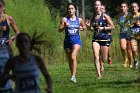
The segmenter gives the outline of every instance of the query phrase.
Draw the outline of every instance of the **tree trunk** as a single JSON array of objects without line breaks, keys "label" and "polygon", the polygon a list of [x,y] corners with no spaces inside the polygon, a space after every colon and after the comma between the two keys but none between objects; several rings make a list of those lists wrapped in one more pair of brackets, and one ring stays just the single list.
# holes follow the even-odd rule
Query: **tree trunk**
[{"label": "tree trunk", "polygon": [[85,19],[85,7],[84,0],[82,0],[82,15],[84,21]]},{"label": "tree trunk", "polygon": [[79,8],[77,4],[77,7],[76,14],[79,18]]}]

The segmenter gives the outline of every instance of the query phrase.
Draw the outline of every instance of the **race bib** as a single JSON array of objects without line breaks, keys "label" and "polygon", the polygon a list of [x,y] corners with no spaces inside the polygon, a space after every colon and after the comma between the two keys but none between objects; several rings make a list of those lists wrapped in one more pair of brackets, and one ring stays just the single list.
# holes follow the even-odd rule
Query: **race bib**
[{"label": "race bib", "polygon": [[123,27],[121,30],[121,33],[128,33],[128,28],[127,27]]},{"label": "race bib", "polygon": [[78,29],[69,29],[68,32],[69,35],[78,35],[77,32],[78,34]]},{"label": "race bib", "polygon": [[5,45],[6,44],[6,40],[8,39],[4,38],[1,38],[0,40],[0,44]]},{"label": "race bib", "polygon": [[140,40],[140,28],[131,28],[131,37],[135,38],[136,40]]},{"label": "race bib", "polygon": [[140,28],[131,28],[131,33],[135,35],[136,35],[140,34]]},{"label": "race bib", "polygon": [[36,89],[37,83],[34,77],[29,77],[31,78],[26,78],[20,79],[20,85],[19,83],[20,87],[19,85],[20,88],[20,92],[21,91],[29,90]]}]

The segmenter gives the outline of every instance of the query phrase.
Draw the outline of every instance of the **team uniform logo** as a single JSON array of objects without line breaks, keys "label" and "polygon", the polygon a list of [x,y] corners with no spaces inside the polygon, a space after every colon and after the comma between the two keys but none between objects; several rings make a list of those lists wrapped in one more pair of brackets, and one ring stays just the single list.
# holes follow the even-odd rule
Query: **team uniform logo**
[{"label": "team uniform logo", "polygon": [[139,39],[140,41],[140,28],[132,28],[130,29],[131,33],[131,37],[137,39]]}]

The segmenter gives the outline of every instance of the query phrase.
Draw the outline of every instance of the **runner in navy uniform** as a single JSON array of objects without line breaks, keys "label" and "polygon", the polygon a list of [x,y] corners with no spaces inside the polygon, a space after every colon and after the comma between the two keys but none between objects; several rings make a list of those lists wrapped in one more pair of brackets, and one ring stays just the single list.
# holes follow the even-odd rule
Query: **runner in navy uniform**
[{"label": "runner in navy uniform", "polygon": [[[139,16],[136,20],[136,23],[130,28],[131,34],[131,38],[135,39],[136,41],[137,39],[138,49],[138,53],[140,56],[140,18]],[[134,62],[133,67],[134,69],[138,69],[138,61],[136,62]]]},{"label": "runner in navy uniform", "polygon": [[[109,29],[108,34],[110,38],[110,45],[108,51],[109,49],[108,54],[108,64],[112,65],[110,64],[112,64],[111,51],[112,53],[111,48],[112,50],[111,44],[113,40],[111,34],[111,29],[110,31]],[[105,13],[109,15],[110,14],[106,13],[106,11],[105,7],[106,9],[105,5],[102,4],[101,9],[102,13]]]},{"label": "runner in navy uniform", "polygon": [[[130,13],[128,11],[128,7],[127,3],[123,2],[121,5],[121,14],[119,16],[120,30],[120,35],[119,33],[120,39],[120,45],[122,53],[123,59],[123,66],[126,67],[127,67],[128,63],[127,65],[128,61],[127,63],[128,60],[129,58],[129,67],[132,68],[132,55],[131,44],[130,39],[131,41],[130,36],[130,32],[129,28],[128,24],[129,26],[129,21]],[[128,59],[127,58],[127,52],[128,54]],[[120,25],[123,24],[125,25]]]},{"label": "runner in navy uniform", "polygon": [[[135,23],[136,21],[136,19],[140,17],[140,12],[138,11],[139,9],[139,4],[137,2],[133,2],[131,5],[132,11],[130,22],[131,26],[130,24],[131,28]],[[131,38],[131,44],[132,50],[133,60],[134,60],[133,64],[137,64],[138,62],[137,55],[137,51],[138,45],[137,40],[134,39],[136,38]],[[134,67],[136,67],[135,65]]]},{"label": "runner in navy uniform", "polygon": [[[11,45],[13,41],[16,37],[19,32],[19,31],[16,24],[14,20],[11,16],[9,16],[6,14],[5,14],[4,10],[5,12],[5,2],[2,0],[0,0],[0,30],[3,31],[3,37],[1,37],[5,39],[7,43],[5,44],[10,45]],[[10,37],[10,25],[12,27],[15,32],[15,35]]]},{"label": "runner in navy uniform", "polygon": [[[101,72],[105,71],[104,70],[104,64],[107,59],[109,46],[110,44],[110,38],[108,34],[108,31],[114,29],[114,26],[112,21],[110,17],[106,14],[101,12],[101,2],[100,0],[96,0],[95,3],[95,15],[94,13],[93,18],[90,24],[90,27],[93,32],[94,36],[93,34],[92,46],[95,59],[95,65],[99,80],[102,76],[101,77]],[[99,61],[101,60],[101,62]],[[101,56],[101,59],[100,58]]]}]

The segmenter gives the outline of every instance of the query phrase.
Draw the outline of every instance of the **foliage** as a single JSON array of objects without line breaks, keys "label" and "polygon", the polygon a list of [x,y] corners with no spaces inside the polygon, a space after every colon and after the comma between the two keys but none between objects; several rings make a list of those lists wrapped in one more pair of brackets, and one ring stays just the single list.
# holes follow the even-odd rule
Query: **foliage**
[{"label": "foliage", "polygon": [[[136,2],[140,3],[140,0],[106,0],[108,1],[104,0],[101,0],[102,2],[106,7],[107,11],[110,15],[112,17],[113,17],[119,14],[120,13],[120,9],[118,8],[120,8],[120,4],[125,1],[126,2],[127,2],[130,7],[130,4],[135,1]],[[47,3],[47,5],[49,1],[50,9],[51,11],[53,7],[56,11],[60,11],[60,12],[62,16],[66,15],[66,6],[68,2],[68,0],[45,0]],[[88,19],[92,17],[94,8],[93,5],[94,7],[94,2],[97,0],[84,0],[85,2],[85,15],[87,19],[88,17]],[[77,4],[79,9],[80,15],[82,14],[82,8],[81,1],[83,0],[73,0],[71,1]]]},{"label": "foliage", "polygon": [[[117,16],[113,18],[113,21],[117,28],[120,28],[120,31],[128,35],[129,33],[130,35],[130,23],[131,15],[126,16],[126,18],[124,20],[123,17],[121,15],[117,15]],[[122,19],[121,20],[121,18],[122,18]]]}]

